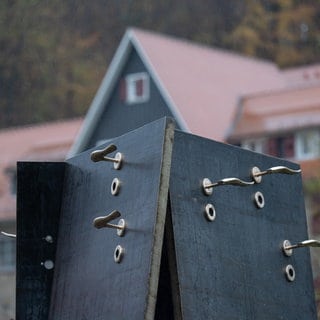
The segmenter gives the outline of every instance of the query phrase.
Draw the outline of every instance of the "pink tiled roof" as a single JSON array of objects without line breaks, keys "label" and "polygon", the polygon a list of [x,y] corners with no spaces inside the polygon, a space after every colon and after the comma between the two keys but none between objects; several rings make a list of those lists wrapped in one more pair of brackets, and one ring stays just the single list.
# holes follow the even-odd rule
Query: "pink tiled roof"
[{"label": "pink tiled roof", "polygon": [[0,130],[0,216],[0,220],[15,219],[15,196],[10,193],[10,180],[9,175],[5,172],[9,169],[14,169],[17,161],[61,161],[65,158],[82,122],[82,119],[64,121],[31,126]]},{"label": "pink tiled roof", "polygon": [[116,80],[128,58],[131,47],[136,50],[145,64],[168,106],[182,129],[195,134],[216,140],[225,141],[230,126],[232,122],[238,101],[241,96],[258,92],[267,92],[274,89],[286,87],[288,81],[283,77],[281,72],[275,64],[260,59],[246,57],[224,50],[205,46],[168,36],[133,28],[127,30],[120,44],[98,91],[92,103],[80,133],[70,153],[74,154],[83,150],[100,118],[109,99]]},{"label": "pink tiled roof", "polygon": [[136,29],[132,29],[134,41],[138,42],[138,47],[164,87],[192,133],[217,140],[224,140],[234,115],[235,109],[240,96],[261,91],[266,91],[286,87],[286,82],[275,64],[253,58],[246,57],[226,51],[199,45],[194,43]]}]

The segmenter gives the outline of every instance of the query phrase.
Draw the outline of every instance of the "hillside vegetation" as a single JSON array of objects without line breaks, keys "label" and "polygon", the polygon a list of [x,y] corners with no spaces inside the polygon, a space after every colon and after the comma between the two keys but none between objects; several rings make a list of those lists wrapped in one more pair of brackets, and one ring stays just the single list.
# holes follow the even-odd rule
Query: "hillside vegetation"
[{"label": "hillside vegetation", "polygon": [[94,0],[90,1],[78,0],[1,0],[0,7],[0,128],[84,115],[95,93],[122,36],[128,26],[134,26],[186,38],[200,43],[230,49],[251,56],[256,56],[274,61],[281,67],[285,67],[318,62],[320,55],[320,0],[298,0],[199,0],[163,1],[145,0]]}]

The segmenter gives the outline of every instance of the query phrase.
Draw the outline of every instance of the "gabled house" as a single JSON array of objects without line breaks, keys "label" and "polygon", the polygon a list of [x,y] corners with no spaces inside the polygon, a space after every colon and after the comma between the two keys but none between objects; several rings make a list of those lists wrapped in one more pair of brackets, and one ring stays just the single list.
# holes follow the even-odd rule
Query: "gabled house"
[{"label": "gabled house", "polygon": [[319,156],[318,147],[312,148],[317,144],[316,129],[320,124],[320,64],[284,70],[279,70],[275,64],[259,59],[246,57],[220,49],[212,48],[167,36],[131,28],[124,35],[105,76],[90,107],[79,134],[70,152],[70,156],[89,148],[105,140],[122,134],[164,116],[173,117],[181,130],[212,139],[236,144],[252,150],[295,160],[310,160]]},{"label": "gabled house", "polygon": [[[237,145],[255,151],[300,162],[304,179],[316,178],[316,202],[307,200],[309,215],[311,236],[320,238],[320,178],[320,64],[281,70],[273,63],[259,59],[246,57],[234,53],[147,31],[131,28],[126,31],[106,74],[95,96],[79,133],[68,156],[74,155],[113,137],[120,135],[164,116],[173,117],[179,129],[208,138]],[[312,251],[315,282],[316,288],[320,288],[320,259],[318,253]],[[318,308],[320,311],[320,302],[318,298]]]},{"label": "gabled house", "polygon": [[175,119],[178,127],[182,130],[216,140],[225,141],[228,135],[234,115],[236,105],[241,96],[286,87],[286,82],[279,69],[272,63],[258,59],[246,57],[223,50],[203,46],[187,41],[136,29],[128,29],[123,38],[117,50],[106,74],[90,107],[79,135],[71,149],[70,156],[80,152],[106,139],[117,136],[164,116],[169,116]]}]

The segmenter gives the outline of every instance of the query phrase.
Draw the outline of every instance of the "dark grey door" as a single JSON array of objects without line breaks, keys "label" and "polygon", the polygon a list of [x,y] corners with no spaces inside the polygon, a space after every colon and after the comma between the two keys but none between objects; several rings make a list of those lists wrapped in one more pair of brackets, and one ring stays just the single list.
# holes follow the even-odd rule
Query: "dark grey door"
[{"label": "dark grey door", "polygon": [[[121,168],[117,170],[112,162],[104,161],[94,162],[90,160],[90,151],[68,160],[65,175],[58,244],[55,265],[50,315],[49,319],[61,320],[80,319],[120,319],[153,319],[155,310],[167,200],[173,129],[172,122],[161,120],[108,142],[115,145],[123,157]],[[119,212],[125,221],[126,227],[123,235],[119,236],[116,229],[103,227],[99,229],[93,227],[93,220],[98,217],[107,215],[114,211]],[[97,222],[98,227],[104,225],[103,219]],[[119,218],[108,222],[117,225]],[[108,156],[115,157],[115,152]]]},{"label": "dark grey door", "polygon": [[[288,239],[293,244],[308,238],[300,173],[292,175],[277,173],[263,175],[261,183],[249,184],[253,181],[250,172],[252,167],[257,166],[262,170],[278,166],[284,166],[294,169],[299,169],[297,165],[289,162],[255,153],[180,132],[175,132],[170,181],[170,193],[173,229],[180,296],[178,309],[181,309],[183,320],[208,319],[251,319],[267,320],[286,319],[316,319],[316,314],[309,253],[309,248],[294,249],[291,256],[285,255],[281,248],[283,241]],[[206,195],[202,187],[203,178],[208,178],[213,182],[228,178],[237,178],[250,183],[246,186],[226,185],[220,181],[211,195]],[[226,179],[225,183],[232,183],[232,179]]]}]

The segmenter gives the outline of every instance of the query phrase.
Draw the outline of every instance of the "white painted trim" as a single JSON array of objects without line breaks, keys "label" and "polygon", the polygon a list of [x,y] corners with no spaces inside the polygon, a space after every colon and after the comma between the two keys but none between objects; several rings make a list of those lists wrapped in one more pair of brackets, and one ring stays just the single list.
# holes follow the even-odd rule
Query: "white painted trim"
[{"label": "white painted trim", "polygon": [[135,49],[136,49],[142,60],[145,64],[148,71],[149,71],[150,75],[158,88],[161,94],[170,110],[174,117],[176,122],[183,131],[187,132],[191,132],[180,112],[169,93],[163,84],[156,71],[152,63],[145,52],[143,48],[135,37],[134,38],[133,36],[131,40],[133,44]]},{"label": "white painted trim", "polygon": [[[149,100],[150,96],[150,85],[149,74],[146,72],[140,72],[138,73],[132,73],[127,75],[125,79],[126,79],[126,103],[130,105],[131,104],[141,103],[146,102]],[[143,86],[142,92],[142,96],[138,96],[136,93],[136,89],[135,82],[138,80],[142,80]]]},{"label": "white painted trim", "polygon": [[91,136],[95,128],[97,123],[101,116],[104,110],[104,105],[108,100],[112,92],[115,83],[125,63],[130,52],[131,47],[130,40],[130,30],[125,33],[104,77],[98,90],[90,106],[86,115],[83,123],[74,143],[71,148],[67,156],[69,158],[75,155],[81,151],[87,143]]}]

